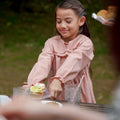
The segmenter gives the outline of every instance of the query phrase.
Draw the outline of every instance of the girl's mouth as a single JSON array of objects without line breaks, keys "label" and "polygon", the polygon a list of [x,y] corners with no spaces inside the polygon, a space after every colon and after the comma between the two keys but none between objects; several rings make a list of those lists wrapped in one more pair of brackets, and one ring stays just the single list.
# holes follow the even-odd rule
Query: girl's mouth
[{"label": "girl's mouth", "polygon": [[69,31],[67,30],[61,30],[62,33],[67,33]]}]

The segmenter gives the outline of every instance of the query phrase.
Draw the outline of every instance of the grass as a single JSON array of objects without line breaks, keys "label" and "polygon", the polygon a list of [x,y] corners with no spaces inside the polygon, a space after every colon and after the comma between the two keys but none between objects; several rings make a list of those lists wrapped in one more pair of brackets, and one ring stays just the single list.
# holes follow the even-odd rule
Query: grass
[{"label": "grass", "polygon": [[[27,77],[30,71],[37,60],[38,56],[42,49],[45,41],[46,40],[53,35],[54,24],[53,23],[52,15],[50,14],[28,13],[24,13],[18,14],[11,11],[9,11],[6,16],[6,12],[1,13],[2,18],[0,20],[0,42],[1,40],[0,49],[0,79],[1,83],[0,90],[0,94],[5,94],[11,96],[13,91],[13,87],[20,86],[21,86],[23,82],[27,80]],[[91,65],[93,72],[92,80],[94,89],[94,91],[97,103],[105,104],[109,103],[111,98],[112,92],[117,82],[117,77],[113,64],[113,62],[109,53],[109,49],[107,41],[107,37],[105,33],[105,28],[103,25],[96,21],[91,18],[90,13],[88,15],[89,26],[91,33],[95,49],[95,56],[91,64]]]}]

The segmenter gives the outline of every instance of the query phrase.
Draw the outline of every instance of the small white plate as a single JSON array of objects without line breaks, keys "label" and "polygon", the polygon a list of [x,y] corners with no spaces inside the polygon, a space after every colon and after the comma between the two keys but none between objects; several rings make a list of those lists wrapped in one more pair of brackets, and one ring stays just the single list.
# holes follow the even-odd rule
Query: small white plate
[{"label": "small white plate", "polygon": [[11,102],[11,98],[6,95],[0,95],[0,105],[3,105],[7,103],[7,102]]},{"label": "small white plate", "polygon": [[41,103],[44,104],[48,104],[57,106],[62,107],[64,105],[59,102],[50,100],[42,100]]}]

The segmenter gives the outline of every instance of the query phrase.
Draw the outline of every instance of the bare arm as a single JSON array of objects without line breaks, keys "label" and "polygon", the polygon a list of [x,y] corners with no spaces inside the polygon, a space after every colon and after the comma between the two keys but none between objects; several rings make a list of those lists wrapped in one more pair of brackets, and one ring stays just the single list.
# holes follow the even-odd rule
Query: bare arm
[{"label": "bare arm", "polygon": [[59,119],[63,120],[61,119],[79,120],[107,120],[107,116],[104,114],[96,112],[82,108],[81,108],[78,106],[74,106],[65,104],[62,108],[59,108],[55,106],[49,105],[43,105],[39,102],[41,101],[33,101],[27,98],[20,98],[22,97],[14,99],[11,103],[10,103],[0,107],[0,114],[4,116],[9,120],[44,120],[52,120],[61,118]]}]

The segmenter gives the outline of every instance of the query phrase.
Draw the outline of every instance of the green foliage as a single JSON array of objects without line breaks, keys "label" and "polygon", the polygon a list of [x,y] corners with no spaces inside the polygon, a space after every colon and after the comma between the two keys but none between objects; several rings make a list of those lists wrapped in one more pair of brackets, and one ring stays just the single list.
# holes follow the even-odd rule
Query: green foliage
[{"label": "green foliage", "polygon": [[[53,13],[56,6],[61,0],[44,0],[46,1],[38,0],[21,0],[21,2],[23,2],[19,8],[18,6],[18,11],[12,11],[16,9],[11,8],[12,6],[12,2],[15,2],[19,0],[4,0],[2,6],[0,3],[0,10],[1,8],[0,15],[0,43],[1,41],[0,48],[0,78],[2,86],[0,88],[0,94],[3,94],[12,95],[12,88],[16,86],[21,86],[23,82],[27,80],[27,77],[30,71],[34,64],[37,60],[38,56],[42,49],[45,41],[52,36],[53,36],[54,30],[54,17]],[[106,39],[107,37],[104,31],[107,26],[104,26],[100,23],[99,22],[92,19],[91,16],[93,12],[97,12],[101,9],[105,7],[103,6],[102,5],[102,1],[94,0],[79,0],[82,2],[86,9],[88,16],[88,23],[92,38],[91,38],[94,44],[95,52],[94,50],[95,56],[95,57],[92,62],[91,66],[93,71],[93,75],[92,80],[93,82],[96,99],[98,103],[108,103],[110,99],[111,91],[113,89],[114,85],[116,82],[116,78],[112,64],[113,62],[110,61],[110,57],[108,48],[108,44]],[[28,3],[27,4],[24,2],[28,1]],[[9,88],[8,86],[9,83]]]},{"label": "green foliage", "polygon": [[49,12],[53,11],[53,10],[56,5],[57,4],[61,1],[59,0],[58,1],[52,0],[43,0],[45,1],[37,0],[6,0],[3,2],[7,4],[4,5],[6,6],[15,12],[25,12],[23,11],[30,12]]}]

